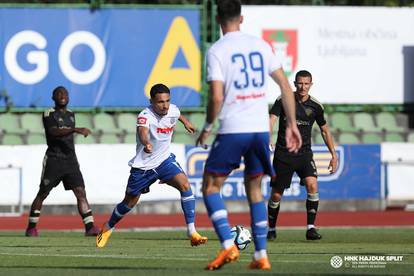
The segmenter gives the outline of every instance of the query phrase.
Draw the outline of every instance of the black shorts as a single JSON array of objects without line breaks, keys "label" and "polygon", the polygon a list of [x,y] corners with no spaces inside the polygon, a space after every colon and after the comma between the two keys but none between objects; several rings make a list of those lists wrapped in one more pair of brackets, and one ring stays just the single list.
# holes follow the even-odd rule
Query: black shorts
[{"label": "black shorts", "polygon": [[75,187],[82,186],[84,187],[84,182],[83,177],[80,171],[78,162],[76,157],[68,159],[63,159],[52,157],[48,157],[46,154],[43,161],[43,168],[41,177],[40,188],[42,190],[49,192],[55,187],[62,181],[64,186],[65,190],[71,190]]},{"label": "black shorts", "polygon": [[276,151],[274,156],[273,165],[275,169],[276,175],[275,180],[271,182],[271,186],[275,188],[282,190],[286,189],[290,187],[294,171],[301,178],[301,185],[303,185],[303,179],[307,177],[312,176],[317,177],[317,171],[312,152],[295,155],[288,153]]}]

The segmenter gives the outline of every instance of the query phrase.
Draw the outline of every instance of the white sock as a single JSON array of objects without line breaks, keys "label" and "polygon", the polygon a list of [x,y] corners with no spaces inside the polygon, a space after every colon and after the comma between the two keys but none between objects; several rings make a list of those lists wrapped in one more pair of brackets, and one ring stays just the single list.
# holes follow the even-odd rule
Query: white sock
[{"label": "white sock", "polygon": [[234,245],[234,241],[233,239],[229,239],[222,242],[222,248],[224,249],[228,249]]},{"label": "white sock", "polygon": [[187,224],[187,233],[190,238],[191,236],[191,235],[197,232],[195,226],[195,224],[194,223],[191,223]]},{"label": "white sock", "polygon": [[268,231],[276,231],[276,227],[272,228],[269,227]]},{"label": "white sock", "polygon": [[312,229],[310,228],[314,228],[316,227],[312,224],[308,224],[307,226],[307,230]]},{"label": "white sock", "polygon": [[259,260],[259,259],[267,257],[267,253],[265,249],[257,251],[254,252],[254,258],[255,260]]}]

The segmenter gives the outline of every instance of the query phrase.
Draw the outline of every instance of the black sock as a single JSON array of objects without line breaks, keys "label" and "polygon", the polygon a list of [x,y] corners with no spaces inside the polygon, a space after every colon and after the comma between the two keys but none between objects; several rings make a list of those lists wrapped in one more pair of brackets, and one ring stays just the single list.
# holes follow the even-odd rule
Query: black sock
[{"label": "black sock", "polygon": [[310,225],[314,225],[314,224],[316,217],[319,203],[319,199],[315,200],[311,200],[308,198],[306,202],[307,216],[307,224]]},{"label": "black sock", "polygon": [[86,212],[87,213],[81,214],[85,228],[85,231],[89,231],[94,225],[94,221],[91,209]]},{"label": "black sock", "polygon": [[274,201],[270,199],[269,198],[268,207],[268,216],[269,228],[275,228],[280,208],[280,201]]},{"label": "black sock", "polygon": [[40,210],[32,210],[30,211],[28,227],[26,228],[30,229],[35,228],[39,220],[40,214]]}]

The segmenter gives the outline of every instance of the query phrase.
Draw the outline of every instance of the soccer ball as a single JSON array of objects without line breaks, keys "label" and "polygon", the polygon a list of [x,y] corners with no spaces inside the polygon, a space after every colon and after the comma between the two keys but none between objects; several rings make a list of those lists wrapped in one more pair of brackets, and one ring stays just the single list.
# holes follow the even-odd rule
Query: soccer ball
[{"label": "soccer ball", "polygon": [[231,228],[231,233],[234,240],[235,245],[237,246],[239,250],[244,250],[248,247],[252,240],[251,234],[249,230],[240,225],[237,225]]}]

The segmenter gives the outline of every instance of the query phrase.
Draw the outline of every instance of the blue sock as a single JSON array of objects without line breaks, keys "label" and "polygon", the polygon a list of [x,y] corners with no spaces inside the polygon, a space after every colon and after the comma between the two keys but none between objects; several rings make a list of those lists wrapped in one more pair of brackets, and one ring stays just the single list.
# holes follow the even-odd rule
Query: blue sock
[{"label": "blue sock", "polygon": [[110,218],[108,222],[108,226],[112,229],[115,225],[117,223],[122,219],[124,215],[128,213],[132,208],[129,208],[126,203],[121,202],[115,207]]},{"label": "blue sock", "polygon": [[186,224],[193,223],[194,223],[195,213],[195,198],[192,192],[191,188],[187,191],[181,192],[181,203],[182,209],[184,213]]},{"label": "blue sock", "polygon": [[214,226],[216,232],[221,242],[232,239],[230,228],[227,215],[227,211],[224,202],[219,193],[214,193],[204,197],[204,201],[210,218]]},{"label": "blue sock", "polygon": [[263,250],[267,249],[266,248],[267,225],[267,216],[266,205],[264,201],[253,203],[250,205],[251,221],[251,226],[253,234],[254,242],[256,251]]}]

